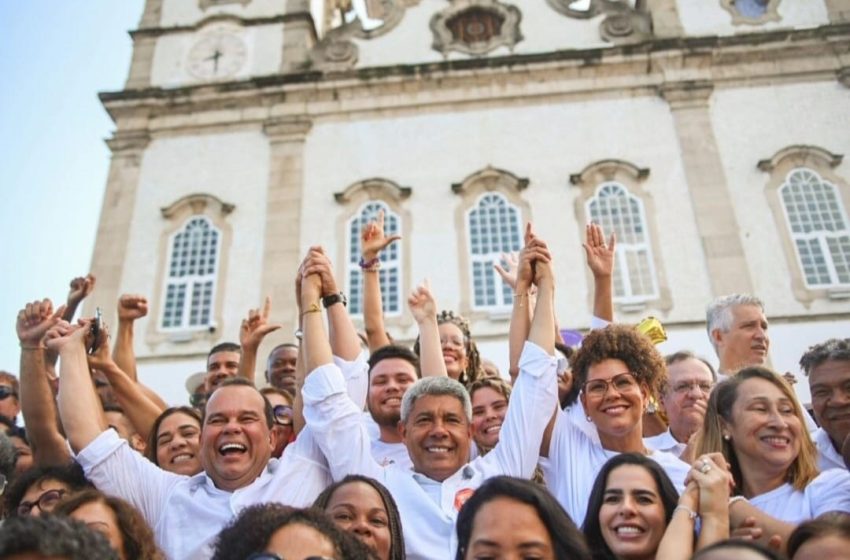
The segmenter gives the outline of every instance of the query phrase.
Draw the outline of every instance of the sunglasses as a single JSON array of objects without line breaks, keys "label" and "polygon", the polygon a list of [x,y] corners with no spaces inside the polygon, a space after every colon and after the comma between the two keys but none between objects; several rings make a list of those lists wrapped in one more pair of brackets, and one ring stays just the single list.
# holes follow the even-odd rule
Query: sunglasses
[{"label": "sunglasses", "polygon": [[33,502],[22,501],[17,508],[17,514],[22,517],[30,515],[33,508],[37,506],[41,512],[48,512],[56,505],[67,492],[65,489],[56,489],[47,491],[42,494]]},{"label": "sunglasses", "polygon": [[293,422],[293,408],[288,405],[276,405],[273,409],[274,422],[278,425],[285,426],[292,426]]},{"label": "sunglasses", "polygon": [[18,393],[10,387],[5,385],[0,385],[0,400],[4,400],[11,396],[18,397]]}]

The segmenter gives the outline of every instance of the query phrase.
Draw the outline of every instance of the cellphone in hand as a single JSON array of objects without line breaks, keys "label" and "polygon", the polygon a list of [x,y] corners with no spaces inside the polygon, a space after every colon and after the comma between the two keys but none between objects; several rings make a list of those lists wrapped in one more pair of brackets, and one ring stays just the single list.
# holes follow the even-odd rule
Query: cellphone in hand
[{"label": "cellphone in hand", "polygon": [[89,353],[94,353],[97,349],[99,345],[102,328],[102,314],[101,309],[97,306],[94,320],[91,325],[90,330],[92,341]]}]

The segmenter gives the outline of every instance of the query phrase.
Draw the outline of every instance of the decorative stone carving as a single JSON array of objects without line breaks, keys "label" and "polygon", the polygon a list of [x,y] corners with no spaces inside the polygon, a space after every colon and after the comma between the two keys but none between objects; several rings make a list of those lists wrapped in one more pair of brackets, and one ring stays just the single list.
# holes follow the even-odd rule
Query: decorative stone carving
[{"label": "decorative stone carving", "polygon": [[204,193],[196,193],[182,197],[168,206],[160,209],[162,216],[167,219],[171,219],[176,217],[187,208],[189,209],[191,214],[203,214],[208,207],[212,213],[216,213],[223,217],[231,213],[235,208],[234,204],[225,202],[213,195]]},{"label": "decorative stone carving", "polygon": [[401,186],[394,182],[386,179],[378,178],[371,178],[352,184],[343,191],[334,193],[334,199],[341,204],[346,204],[352,201],[356,194],[362,191],[366,193],[369,200],[376,200],[385,198],[399,202],[408,198],[412,193],[412,187]]},{"label": "decorative stone carving", "polygon": [[526,189],[529,184],[529,179],[518,177],[508,171],[488,166],[472,174],[465,178],[462,182],[452,184],[451,189],[454,194],[463,195],[474,185],[483,186],[485,190],[489,191],[496,190],[504,190],[518,193]]},{"label": "decorative stone carving", "polygon": [[445,56],[451,51],[455,51],[476,56],[482,56],[501,46],[507,46],[510,50],[523,38],[519,28],[522,13],[514,6],[505,4],[497,0],[455,0],[452,4],[432,17],[430,24],[434,37],[433,48]]},{"label": "decorative stone carving", "polygon": [[205,10],[209,8],[229,4],[238,4],[243,6],[249,4],[251,0],[198,0],[198,5],[201,10]]},{"label": "decorative stone carving", "polygon": [[560,13],[569,17],[587,19],[602,14],[607,15],[600,24],[600,35],[603,40],[615,44],[626,44],[644,41],[652,36],[652,24],[651,15],[646,8],[644,2],[639,2],[633,7],[627,2],[612,0],[590,0],[586,3],[581,3],[574,0],[547,0],[550,6]]},{"label": "decorative stone carving", "polygon": [[731,23],[734,25],[760,25],[769,22],[776,21],[780,21],[781,17],[778,12],[778,6],[781,0],[720,0],[721,7],[732,15],[732,19]]},{"label": "decorative stone carving", "polygon": [[310,56],[310,62],[314,68],[333,71],[353,68],[358,60],[359,50],[356,44],[352,39],[361,39],[366,40],[378,37],[387,33],[397,26],[401,21],[405,13],[407,6],[412,3],[408,0],[370,0],[370,12],[379,12],[383,21],[381,26],[368,30],[364,29],[361,20],[357,18],[341,26],[330,30],[326,35],[314,48]]}]

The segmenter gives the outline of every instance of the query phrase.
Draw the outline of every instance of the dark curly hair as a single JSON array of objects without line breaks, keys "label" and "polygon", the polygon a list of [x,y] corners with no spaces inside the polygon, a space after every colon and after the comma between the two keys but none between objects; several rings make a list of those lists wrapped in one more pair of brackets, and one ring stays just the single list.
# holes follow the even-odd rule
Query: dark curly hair
[{"label": "dark curly hair", "polygon": [[38,483],[49,480],[55,480],[65,484],[73,491],[94,487],[85,477],[82,467],[77,462],[72,462],[65,465],[55,466],[34,467],[18,477],[4,495],[5,511],[8,516],[17,516],[17,509],[28,489]]},{"label": "dark curly hair", "polygon": [[649,389],[650,395],[657,396],[659,386],[666,375],[666,367],[664,359],[649,338],[632,327],[625,325],[611,324],[604,328],[591,331],[583,340],[571,363],[576,385],[582,388],[587,380],[590,367],[608,359],[616,359],[624,362],[639,383],[645,383]]},{"label": "dark curly hair", "polygon": [[52,514],[69,516],[78,509],[87,504],[100,502],[106,506],[114,513],[123,542],[123,557],[128,559],[149,560],[164,560],[164,556],[155,543],[152,531],[140,512],[127,502],[119,498],[106,495],[96,489],[88,489],[74,494],[60,502],[53,511]]},{"label": "dark curly hair", "polygon": [[28,553],[36,553],[44,557],[57,557],[72,560],[118,560],[118,555],[109,544],[105,536],[79,521],[51,515],[14,517],[4,521],[2,531],[0,531],[0,559]]},{"label": "dark curly hair", "polygon": [[247,507],[226,527],[218,535],[212,560],[244,560],[253,554],[263,552],[274,534],[278,529],[291,524],[302,524],[317,530],[332,542],[336,552],[335,556],[336,560],[376,560],[375,554],[355,537],[341,530],[320,511],[313,509],[297,509],[277,503],[267,503]]},{"label": "dark curly hair", "polygon": [[314,501],[313,507],[326,511],[332,496],[340,487],[353,482],[362,482],[372,487],[380,496],[387,514],[391,543],[389,560],[404,560],[406,555],[401,520],[395,500],[384,485],[372,478],[360,475],[348,475],[341,480],[327,487]]},{"label": "dark curly hair", "polygon": [[[457,380],[464,385],[468,386],[483,375],[483,371],[480,354],[471,334],[468,320],[460,315],[456,315],[452,310],[443,310],[438,314],[437,319],[438,325],[449,323],[453,324],[459,328],[463,334],[468,363],[466,369],[462,372]],[[420,356],[420,343],[418,335],[413,348],[416,355]]]}]

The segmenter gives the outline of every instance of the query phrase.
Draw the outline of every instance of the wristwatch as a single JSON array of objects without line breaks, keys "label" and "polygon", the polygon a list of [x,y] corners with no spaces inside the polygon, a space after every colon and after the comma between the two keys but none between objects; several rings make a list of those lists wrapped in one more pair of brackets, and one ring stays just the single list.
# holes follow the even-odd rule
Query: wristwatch
[{"label": "wristwatch", "polygon": [[329,295],[322,298],[322,303],[325,308],[328,308],[333,305],[342,302],[343,306],[347,306],[347,296],[342,292],[333,294]]}]

